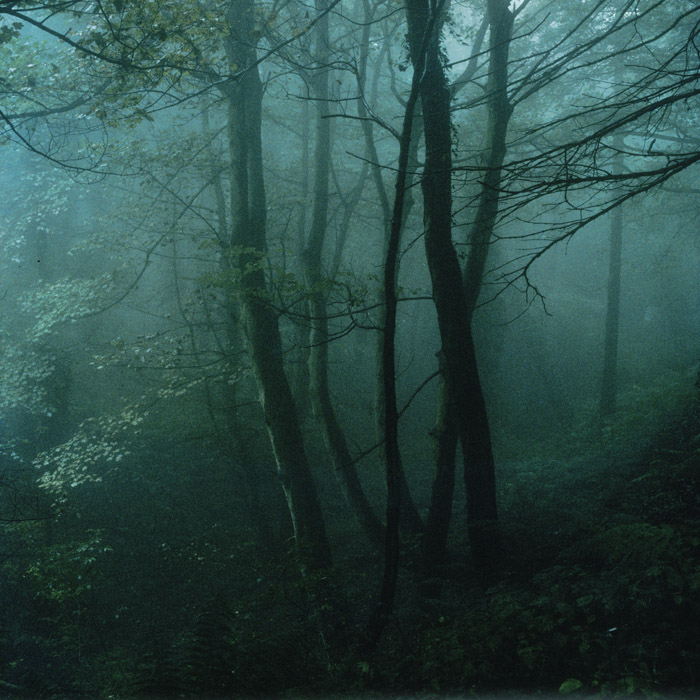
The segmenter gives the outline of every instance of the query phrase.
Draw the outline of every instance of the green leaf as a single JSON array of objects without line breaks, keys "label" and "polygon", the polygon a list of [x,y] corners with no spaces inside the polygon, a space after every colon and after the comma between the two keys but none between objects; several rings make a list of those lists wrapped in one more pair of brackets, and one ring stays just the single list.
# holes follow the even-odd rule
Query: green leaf
[{"label": "green leaf", "polygon": [[559,688],[559,693],[563,695],[567,695],[572,693],[580,689],[584,685],[579,679],[569,678],[562,683]]}]

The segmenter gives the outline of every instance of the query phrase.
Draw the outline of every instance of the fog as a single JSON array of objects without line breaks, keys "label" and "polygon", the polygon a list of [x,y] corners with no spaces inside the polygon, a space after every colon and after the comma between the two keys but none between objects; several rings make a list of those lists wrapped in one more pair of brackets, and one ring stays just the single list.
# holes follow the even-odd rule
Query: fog
[{"label": "fog", "polygon": [[699,8],[690,0],[462,1],[199,0],[0,2],[0,697],[73,698],[347,698],[691,696],[698,691],[700,555],[698,545],[700,254],[698,195]]}]

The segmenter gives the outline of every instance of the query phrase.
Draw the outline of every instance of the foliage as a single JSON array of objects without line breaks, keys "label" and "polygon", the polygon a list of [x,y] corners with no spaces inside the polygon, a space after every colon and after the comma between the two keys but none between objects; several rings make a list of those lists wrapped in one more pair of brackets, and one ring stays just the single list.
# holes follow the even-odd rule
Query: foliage
[{"label": "foliage", "polygon": [[78,542],[66,542],[50,548],[47,555],[27,566],[26,574],[30,586],[35,587],[39,595],[59,605],[77,610],[82,607],[80,602],[91,589],[95,580],[92,570],[100,558],[113,550],[103,542],[103,534],[98,531],[85,532],[85,539]]},{"label": "foliage", "polygon": [[[110,0],[0,4],[0,89],[3,135],[77,170],[87,166],[105,181],[87,190],[8,150],[0,215],[2,396],[0,610],[1,679],[35,696],[268,695],[302,689],[468,692],[522,688],[562,693],[636,694],[697,683],[700,568],[698,473],[700,429],[687,375],[648,358],[642,371],[630,349],[616,416],[600,433],[593,407],[601,259],[592,248],[572,256],[591,286],[574,289],[574,275],[553,265],[526,279],[524,303],[510,287],[496,324],[507,325],[551,279],[564,321],[555,328],[533,314],[511,332],[478,337],[500,386],[487,386],[491,410],[522,421],[496,423],[503,452],[498,485],[507,557],[501,579],[487,588],[466,562],[466,535],[456,507],[450,562],[426,581],[416,569],[416,542],[405,542],[398,611],[376,655],[354,649],[375,596],[379,564],[352,524],[335,486],[308,402],[306,301],[323,294],[330,312],[331,391],[356,456],[373,451],[374,300],[379,285],[384,227],[378,193],[364,185],[372,164],[380,182],[394,173],[395,133],[408,83],[401,2],[351,3],[331,14],[333,42],[328,65],[335,115],[329,230],[337,235],[325,251],[319,280],[311,286],[298,273],[311,205],[310,176],[314,17],[309,2],[257,3],[245,45],[261,59],[268,246],[265,250],[236,246],[233,171],[241,164],[229,151],[231,97],[248,75],[225,54],[233,33],[224,2]],[[551,4],[522,2],[509,91],[515,110],[498,240],[504,250],[489,279],[497,284],[521,281],[522,264],[651,178],[633,179],[646,168],[661,169],[660,182],[691,158],[694,94],[674,102],[684,81],[695,89],[694,9],[669,2]],[[253,278],[266,282],[254,301],[271,306],[281,327],[301,418],[336,552],[335,570],[300,579],[291,554],[291,524],[275,477],[259,397],[233,297]],[[401,390],[410,397],[435,370],[436,335],[419,244],[424,231],[419,210],[406,223],[399,288],[407,300],[400,305]],[[454,159],[459,169],[455,236],[463,249],[482,175],[483,108],[488,69],[479,51],[475,73],[453,104]],[[433,397],[421,394],[403,419],[402,440],[412,453],[407,478],[420,508],[430,502],[429,414]],[[453,3],[442,58],[456,51],[453,74],[467,61],[484,2]],[[620,118],[628,128],[629,171],[624,182],[611,182],[609,137]],[[650,227],[630,240],[658,253],[669,236]],[[625,75],[617,80],[610,45],[620,36]],[[362,155],[368,123],[376,129],[376,158]],[[640,273],[629,296],[652,297],[648,280]],[[13,22],[14,10],[31,12],[41,26]],[[365,485],[379,481],[371,464],[362,475]],[[649,209],[670,201],[660,193]],[[648,111],[660,97],[669,107]],[[366,118],[352,111],[366,101]]]},{"label": "foliage", "polygon": [[94,314],[107,304],[114,294],[115,283],[113,274],[106,274],[95,279],[83,280],[72,278],[63,279],[34,291],[23,294],[20,298],[20,302],[27,313],[35,316],[39,320],[30,332],[30,340],[40,340],[46,334],[51,332],[56,325],[67,321],[73,322],[85,316]]},{"label": "foliage", "polygon": [[49,395],[49,391],[46,382],[53,376],[56,364],[56,358],[49,353],[39,351],[33,348],[19,347],[9,342],[1,343],[3,357],[7,359],[2,366],[1,372],[4,390],[0,408],[5,415],[14,408],[20,408],[34,414],[42,414],[50,418],[59,407],[52,405]]},{"label": "foliage", "polygon": [[103,416],[85,421],[68,441],[38,455],[34,461],[34,466],[42,472],[38,482],[40,487],[52,493],[59,504],[67,502],[67,490],[88,483],[100,483],[105,474],[118,465],[130,452],[130,441],[137,439],[140,432],[139,427],[144,421],[147,414],[130,406],[115,416]]},{"label": "foliage", "polygon": [[[608,696],[660,692],[695,682],[694,660],[700,651],[692,630],[700,620],[697,598],[700,569],[700,549],[694,532],[669,526],[657,527],[641,522],[613,527],[580,542],[589,554],[588,561],[575,547],[552,556],[564,561],[540,569],[529,578],[531,564],[523,561],[512,563],[518,570],[508,575],[502,583],[488,591],[459,596],[452,586],[438,599],[428,600],[416,624],[402,618],[386,651],[374,664],[378,685],[414,690],[430,682],[437,690],[450,691],[467,688],[482,692],[512,689],[569,693],[580,690]],[[388,650],[395,645],[397,656]]]}]

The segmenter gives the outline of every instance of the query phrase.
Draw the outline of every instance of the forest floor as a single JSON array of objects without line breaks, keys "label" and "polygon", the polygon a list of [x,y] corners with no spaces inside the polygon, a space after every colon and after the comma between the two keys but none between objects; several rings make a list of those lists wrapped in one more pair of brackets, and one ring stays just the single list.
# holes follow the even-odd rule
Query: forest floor
[{"label": "forest floor", "polygon": [[[353,647],[376,600],[382,565],[378,557],[369,556],[361,543],[337,561],[332,577],[339,595],[320,606],[310,602],[306,583],[294,581],[295,562],[272,561],[239,573],[243,579],[263,582],[245,598],[231,594],[197,616],[198,629],[168,630],[167,647],[158,658],[141,653],[149,640],[134,639],[133,653],[120,646],[87,663],[72,698],[241,698],[429,700],[474,697],[490,700],[640,696],[680,699],[700,698],[700,401],[694,396],[659,422],[655,417],[648,425],[630,413],[626,425],[604,432],[601,440],[582,439],[560,451],[549,445],[522,451],[522,459],[499,459],[499,487],[504,563],[497,580],[484,581],[470,563],[463,513],[455,513],[450,562],[427,578],[415,564],[419,550],[405,542],[396,611],[375,651],[361,654]],[[339,643],[319,633],[327,622],[336,623]],[[20,689],[0,688],[0,697],[29,697]],[[54,691],[41,697],[66,698],[67,693]]]},{"label": "forest floor", "polygon": [[[497,580],[485,583],[469,563],[466,533],[458,513],[450,563],[428,580],[411,565],[411,546],[405,547],[405,566],[400,574],[398,607],[376,651],[360,657],[351,647],[336,649],[325,658],[308,656],[310,631],[292,633],[280,623],[263,646],[251,641],[251,634],[239,632],[233,684],[216,697],[358,698],[417,699],[472,697],[512,700],[569,696],[573,698],[635,696],[681,698],[700,698],[700,403],[694,398],[652,432],[639,423],[632,441],[628,435],[603,434],[603,448],[582,448],[555,460],[547,448],[545,457],[502,463],[499,478],[505,564]],[[365,622],[378,586],[380,562],[360,556],[338,563],[338,579],[352,616],[336,615],[352,636]],[[188,697],[208,698],[201,688]]]},{"label": "forest floor", "polygon": [[505,565],[498,583],[484,587],[469,566],[455,561],[451,575],[422,587],[411,605],[405,605],[372,666],[367,668],[368,686],[449,694],[457,692],[484,697],[578,696],[700,696],[700,412],[696,401],[687,405],[661,429],[632,445],[609,435],[609,448],[564,461],[545,459],[535,465],[511,463],[500,472]]},{"label": "forest floor", "polygon": [[[360,661],[349,653],[353,667],[286,691],[286,697],[433,699],[463,697],[495,698],[637,696],[679,698],[700,698],[700,406],[696,398],[665,419],[664,427],[633,436],[603,433],[603,447],[581,449],[573,456],[503,462],[499,476],[505,563],[497,582],[483,583],[465,555],[458,555],[431,579],[423,578],[408,566],[402,571],[397,611],[375,653]],[[355,601],[370,596],[372,574],[359,581],[358,571],[373,569],[377,564],[347,563],[347,580],[358,579]],[[465,530],[457,526],[450,551],[468,553]]]},{"label": "forest floor", "polygon": [[[501,460],[499,477],[504,564],[497,581],[484,582],[470,564],[463,516],[455,514],[455,533],[451,541],[452,560],[427,580],[412,563],[410,542],[404,547],[405,561],[400,576],[397,609],[376,651],[359,656],[351,644],[319,651],[318,630],[324,623],[310,615],[302,625],[276,613],[280,590],[271,585],[270,602],[254,601],[274,622],[268,630],[260,628],[260,615],[243,625],[239,614],[234,625],[206,640],[199,681],[182,685],[168,697],[219,698],[263,697],[348,699],[379,698],[390,700],[479,697],[486,700],[569,697],[576,698],[638,696],[680,699],[700,697],[700,402],[694,397],[651,429],[631,413],[627,426],[604,432],[597,444],[589,438],[557,459],[550,445],[522,460]],[[337,562],[336,576],[345,611],[328,607],[347,640],[357,636],[371,610],[380,578],[381,562],[360,552]]]}]

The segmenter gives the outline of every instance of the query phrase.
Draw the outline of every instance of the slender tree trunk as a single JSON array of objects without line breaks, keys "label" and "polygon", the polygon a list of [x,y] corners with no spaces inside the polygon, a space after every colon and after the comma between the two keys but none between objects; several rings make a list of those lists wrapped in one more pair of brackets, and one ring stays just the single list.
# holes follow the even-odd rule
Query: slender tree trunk
[{"label": "slender tree trunk", "polygon": [[474,311],[482,284],[486,263],[499,209],[502,167],[506,153],[506,142],[508,126],[512,111],[507,95],[509,51],[513,25],[513,14],[508,8],[509,0],[488,0],[488,10],[490,23],[489,62],[486,144],[482,160],[483,176],[476,215],[468,237],[469,250],[464,273],[465,287],[470,316]]},{"label": "slender tree trunk", "polygon": [[[377,376],[375,398],[375,422],[377,429],[377,438],[380,445],[380,455],[384,450],[384,434],[386,419],[386,403],[384,369],[384,339],[386,324],[386,309],[383,289],[377,313],[377,327],[381,330],[376,334]],[[420,134],[415,123],[420,121],[419,102],[414,107],[413,123],[411,139],[407,147],[408,151],[405,179],[405,193],[403,197],[401,228],[405,224],[413,204],[412,186],[417,166],[418,145]],[[401,520],[402,529],[410,535],[416,536],[424,533],[424,524],[413,499],[403,469],[400,476],[400,485],[402,497]],[[388,256],[391,226],[391,217],[385,217],[386,234],[383,248],[385,261]],[[379,163],[375,147],[369,151],[369,157],[372,163]],[[375,183],[382,177],[378,166],[373,168]],[[398,280],[401,260],[397,258],[395,275]]]},{"label": "slender tree trunk", "polygon": [[[433,36],[429,45],[421,88],[426,152],[425,167],[422,183],[424,202],[425,245],[442,345],[441,358],[449,400],[465,458],[465,480],[467,485],[468,529],[473,559],[481,568],[491,570],[495,567],[500,551],[497,521],[493,459],[484,399],[478,374],[468,306],[459,262],[451,237],[452,195],[451,190],[451,152],[450,91],[440,57],[439,37]],[[439,11],[439,6],[424,0],[406,0],[409,30],[409,43],[414,70],[418,64],[418,47],[433,13]]]},{"label": "slender tree trunk", "polygon": [[[423,546],[423,568],[427,574],[446,559],[447,552],[447,542],[453,506],[456,458],[459,434],[458,425],[453,414],[445,379],[444,366],[439,380],[436,422],[431,432],[435,448],[435,472]],[[462,74],[451,87],[451,95],[456,94],[474,75],[478,67],[477,60],[490,20],[488,10],[476,36],[470,60]],[[493,122],[497,110],[492,108],[493,97],[489,109],[487,132],[489,139],[487,143],[485,160],[489,161],[495,145],[499,143],[496,137],[499,133]],[[483,239],[485,226],[480,226],[475,223],[481,221],[488,226],[483,214],[477,217],[471,231],[468,264],[478,247],[482,254],[487,250],[487,246],[480,246],[475,238],[480,234]],[[471,315],[474,305],[471,300],[470,288],[475,288],[478,294],[486,258],[485,253],[481,258],[481,269],[473,271],[469,277],[471,285],[465,281],[471,325]],[[487,197],[486,187],[482,187],[479,210],[485,209],[484,201]],[[494,95],[493,72],[490,72],[489,94]],[[491,41],[490,65],[494,62],[494,41]],[[486,231],[486,240],[490,239],[490,232]],[[503,143],[505,139],[505,128],[502,133]],[[490,439],[488,432],[484,439]]]},{"label": "slender tree trunk", "polygon": [[435,475],[432,486],[431,497],[423,542],[423,571],[428,574],[445,561],[447,554],[447,542],[453,507],[455,480],[455,468],[459,433],[452,414],[448,391],[443,375],[439,377],[436,421],[431,433],[434,442]]},{"label": "slender tree trunk", "polygon": [[[302,128],[300,144],[301,154],[299,166],[299,179],[300,187],[298,208],[297,231],[295,244],[298,251],[303,251],[305,244],[308,222],[307,214],[310,197],[310,180],[309,176],[310,164],[310,149],[309,145],[311,137],[310,121],[311,115],[311,102],[306,99],[303,103]],[[308,414],[308,388],[309,384],[308,363],[309,352],[308,343],[308,330],[304,322],[295,321],[293,330],[295,347],[293,355],[293,361],[291,381],[294,395],[303,417]],[[303,301],[294,307],[297,312],[304,313]],[[303,269],[296,268],[293,272],[303,274]],[[305,265],[301,259],[301,268]]]},{"label": "slender tree trunk", "polygon": [[[513,16],[509,8],[510,0],[487,0],[490,25],[487,136],[486,167],[475,221],[470,236],[470,245],[465,272],[465,291],[469,315],[470,333],[473,314],[481,287],[489,248],[493,235],[499,208],[502,167],[506,152],[507,129],[512,110],[507,94],[509,49],[512,36]],[[471,435],[463,446],[464,470],[470,538],[474,559],[487,569],[494,569],[500,557],[500,538],[497,525],[497,512],[495,466],[488,418],[475,355],[472,354],[473,415]]]},{"label": "slender tree trunk", "polygon": [[428,40],[435,23],[434,17],[423,29],[423,38],[416,52],[416,62],[410,95],[405,110],[400,145],[393,211],[386,249],[383,282],[385,312],[382,353],[382,368],[384,403],[384,451],[386,466],[387,498],[385,549],[385,564],[379,600],[368,626],[367,635],[367,648],[374,649],[393,611],[400,557],[400,539],[399,534],[402,491],[402,466],[398,435],[398,424],[399,418],[396,391],[395,343],[398,299],[396,291],[398,267],[398,259],[407,181],[407,171],[415,107],[419,96],[423,62],[427,50]]},{"label": "slender tree trunk", "polygon": [[[623,215],[622,206],[617,206],[610,214],[610,245],[604,344],[602,378],[599,409],[600,429],[613,417],[616,408],[617,390],[617,364],[619,329],[621,280],[623,223]],[[617,151],[613,157],[613,174],[620,174],[623,169],[623,157],[621,151],[623,147],[623,137],[617,134],[614,138],[614,147]]]},{"label": "slender tree trunk", "polygon": [[[207,407],[215,434],[229,448],[227,453],[232,455],[232,468],[235,476],[239,479],[245,495],[246,511],[258,534],[260,545],[271,553],[280,551],[280,542],[285,542],[294,534],[290,531],[281,537],[272,525],[278,520],[270,518],[269,495],[263,493],[260,469],[260,455],[255,453],[236,404],[241,401],[237,384],[213,391],[208,381],[205,385]],[[230,231],[225,193],[222,179],[223,169],[220,157],[215,151],[211,140],[208,107],[202,113],[202,125],[205,136],[208,140],[207,155],[211,169],[211,178],[216,216],[216,235],[220,248],[221,271],[226,275],[230,261]],[[225,337],[223,341],[216,336],[220,351],[226,358],[230,369],[234,371],[244,344],[237,319],[233,314],[234,309],[228,308],[225,320]],[[192,351],[196,356],[198,348],[194,332],[191,327],[190,337]],[[177,255],[173,238],[173,260],[174,274],[177,281]],[[185,319],[185,310],[181,304],[179,291],[175,291],[181,316]],[[213,319],[205,297],[206,317],[213,327]],[[282,530],[291,530],[291,525],[284,519]],[[224,420],[223,425],[218,417],[223,407]]]},{"label": "slender tree trunk", "polygon": [[225,45],[231,65],[248,69],[227,87],[229,122],[229,143],[232,173],[231,182],[232,233],[231,264],[238,276],[238,298],[241,322],[249,348],[261,402],[281,483],[288,505],[303,570],[323,568],[331,565],[331,556],[321,509],[305,451],[296,407],[284,368],[282,346],[276,313],[268,301],[263,262],[266,246],[266,205],[263,172],[261,127],[262,119],[262,87],[253,48],[254,4],[251,0],[232,0],[229,4],[228,20],[231,34]]},{"label": "slender tree trunk", "polygon": [[[391,231],[392,209],[382,175],[378,153],[375,145],[373,123],[367,110],[364,99],[367,80],[367,63],[371,29],[373,25],[373,10],[367,0],[363,0],[364,15],[357,80],[359,93],[362,97],[357,102],[358,115],[362,128],[367,159],[371,165],[371,173],[382,212],[384,233],[383,242],[383,260],[386,261]],[[378,329],[376,336],[377,377],[375,383],[374,415],[380,460],[385,460],[384,449],[386,414],[386,404],[384,370],[384,331],[386,323],[385,291],[381,289],[378,296],[378,307],[376,317],[376,325]],[[419,114],[415,113],[412,116],[412,132],[406,146],[408,150],[405,177],[406,182],[402,196],[401,227],[405,222],[413,205],[411,185],[416,168],[419,137],[417,126]],[[402,500],[401,516],[402,528],[411,535],[418,535],[423,532],[424,526],[414,502],[403,469],[400,475],[400,484]],[[377,95],[379,72],[376,69],[371,89],[372,97]],[[395,275],[398,280],[400,261],[397,257]],[[415,111],[417,104],[411,108]]]},{"label": "slender tree trunk", "polygon": [[[326,444],[333,467],[345,496],[358,522],[372,541],[380,545],[384,534],[384,527],[372,509],[359,480],[347,442],[331,400],[328,378],[328,356],[329,342],[326,298],[323,289],[322,259],[327,226],[331,156],[331,122],[328,118],[329,80],[329,19],[327,14],[316,24],[316,43],[317,65],[313,78],[313,91],[317,108],[316,141],[314,160],[314,199],[310,233],[303,255],[306,281],[310,291],[309,305],[309,372],[311,404]],[[316,0],[316,11],[323,12],[327,6],[326,0]]]}]

